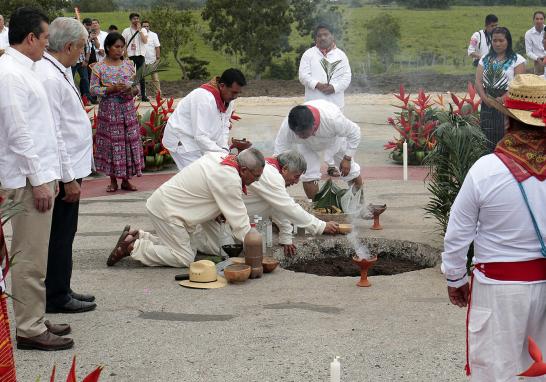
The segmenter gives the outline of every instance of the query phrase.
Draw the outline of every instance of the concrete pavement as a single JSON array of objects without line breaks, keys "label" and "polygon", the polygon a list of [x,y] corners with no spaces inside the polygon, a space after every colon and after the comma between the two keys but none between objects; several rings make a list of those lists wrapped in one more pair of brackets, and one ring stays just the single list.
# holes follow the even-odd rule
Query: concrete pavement
[{"label": "concrete pavement", "polygon": [[[68,322],[73,326],[74,349],[55,353],[16,351],[17,372],[20,381],[34,381],[39,375],[44,381],[55,363],[62,378],[66,375],[73,354],[77,354],[79,379],[97,365],[105,365],[101,381],[329,381],[329,364],[335,355],[341,356],[342,381],[464,381],[465,311],[449,305],[444,280],[437,267],[393,276],[371,277],[372,288],[356,288],[357,278],[321,277],[278,269],[260,279],[215,290],[191,290],[180,287],[173,279],[177,269],[143,267],[128,258],[110,269],[104,263],[124,224],[151,229],[144,212],[144,202],[154,188],[170,176],[168,172],[144,176],[135,180],[140,192],[107,194],[104,190],[107,179],[93,179],[84,183],[85,197],[82,201],[78,235],[75,242],[73,284],[75,291],[92,292],[97,296],[98,308],[95,312],[73,315],[47,315],[53,322]],[[363,221],[358,226],[360,236],[414,241],[441,248],[441,238],[435,231],[435,221],[424,217],[423,208],[428,196],[423,179],[426,171],[412,168],[410,181],[402,182],[402,168],[390,162],[382,146],[394,133],[384,122],[396,110],[389,105],[390,97],[358,95],[348,97],[345,111],[348,117],[361,123],[363,138],[356,160],[364,166],[366,202],[387,203],[389,209],[380,217],[384,231],[370,231],[371,221]],[[247,137],[267,154],[271,153],[273,140],[282,118],[300,99],[259,99],[239,99],[237,110],[243,117],[232,132],[235,137]],[[300,184],[289,189],[294,196],[304,195]]]}]

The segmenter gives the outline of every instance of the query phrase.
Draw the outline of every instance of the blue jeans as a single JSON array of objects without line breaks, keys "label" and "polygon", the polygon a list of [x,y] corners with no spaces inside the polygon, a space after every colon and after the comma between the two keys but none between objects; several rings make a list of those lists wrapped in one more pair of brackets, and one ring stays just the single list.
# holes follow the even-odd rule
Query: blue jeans
[{"label": "blue jeans", "polygon": [[88,68],[82,66],[82,63],[78,63],[74,66],[72,66],[72,71],[73,77],[77,71],[78,75],[79,73],[80,78],[80,82],[79,87],[81,95],[90,98],[90,85]]}]

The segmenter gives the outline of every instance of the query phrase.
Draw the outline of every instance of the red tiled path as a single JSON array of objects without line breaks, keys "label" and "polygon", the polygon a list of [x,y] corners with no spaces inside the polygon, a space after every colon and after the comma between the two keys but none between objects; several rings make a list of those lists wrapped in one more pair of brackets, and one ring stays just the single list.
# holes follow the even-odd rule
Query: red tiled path
[{"label": "red tiled path", "polygon": [[[402,166],[374,166],[372,167],[364,167],[362,173],[365,180],[402,180],[403,173]],[[113,195],[130,194],[130,191],[119,190],[114,193],[110,193],[106,192],[106,188],[109,182],[109,177],[105,177],[98,179],[85,180],[82,189],[82,198],[86,198]],[[138,189],[138,191],[149,191],[154,190],[173,176],[176,172],[170,172],[166,173],[151,173],[145,174],[141,177],[130,180]],[[422,167],[410,166],[408,169],[408,180],[415,181],[423,181],[428,173],[428,167]]]}]

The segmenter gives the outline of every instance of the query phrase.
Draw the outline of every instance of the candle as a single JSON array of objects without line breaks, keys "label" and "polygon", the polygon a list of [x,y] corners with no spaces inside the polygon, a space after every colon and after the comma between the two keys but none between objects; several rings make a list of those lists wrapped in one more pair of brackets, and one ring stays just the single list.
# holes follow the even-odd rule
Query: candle
[{"label": "candle", "polygon": [[406,181],[408,180],[408,158],[407,143],[408,142],[404,141],[403,146],[403,180]]},{"label": "candle", "polygon": [[339,358],[337,355],[332,362],[330,364],[330,382],[340,382],[341,373],[340,366]]}]

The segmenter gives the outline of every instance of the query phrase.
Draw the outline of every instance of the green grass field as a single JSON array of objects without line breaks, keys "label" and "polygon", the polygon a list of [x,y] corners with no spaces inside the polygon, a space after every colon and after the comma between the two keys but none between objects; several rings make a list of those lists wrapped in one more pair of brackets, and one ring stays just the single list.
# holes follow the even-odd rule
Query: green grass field
[{"label": "green grass field", "polygon": [[[399,19],[402,33],[400,44],[401,51],[397,58],[401,65],[392,68],[391,71],[412,71],[425,69],[423,65],[418,64],[419,58],[423,53],[434,58],[434,65],[425,68],[443,73],[468,73],[474,71],[466,54],[467,44],[472,33],[483,27],[483,21],[486,14],[493,13],[499,17],[499,25],[509,27],[515,44],[532,25],[532,14],[536,9],[532,7],[453,7],[448,10],[409,10],[398,7],[363,6],[359,8],[345,8],[345,16],[348,22],[348,32],[338,44],[347,54],[355,74],[363,73],[370,58],[365,49],[366,31],[365,27],[368,20],[383,12],[387,12]],[[226,67],[237,66],[237,58],[215,51],[204,39],[199,31],[206,30],[207,24],[201,19],[200,11],[194,11],[198,26],[194,35],[193,46],[183,53],[211,62],[208,67],[211,74],[220,74]],[[104,30],[112,23],[122,30],[129,25],[128,12],[111,12],[105,13],[82,14],[82,17],[95,17],[99,19]],[[161,74],[162,80],[175,80],[180,78],[180,71],[171,57],[169,70]],[[311,42],[293,32],[290,38],[293,46],[297,46],[301,43]],[[289,53],[288,57],[294,57],[295,53]],[[145,17],[145,12],[140,13]]]}]

